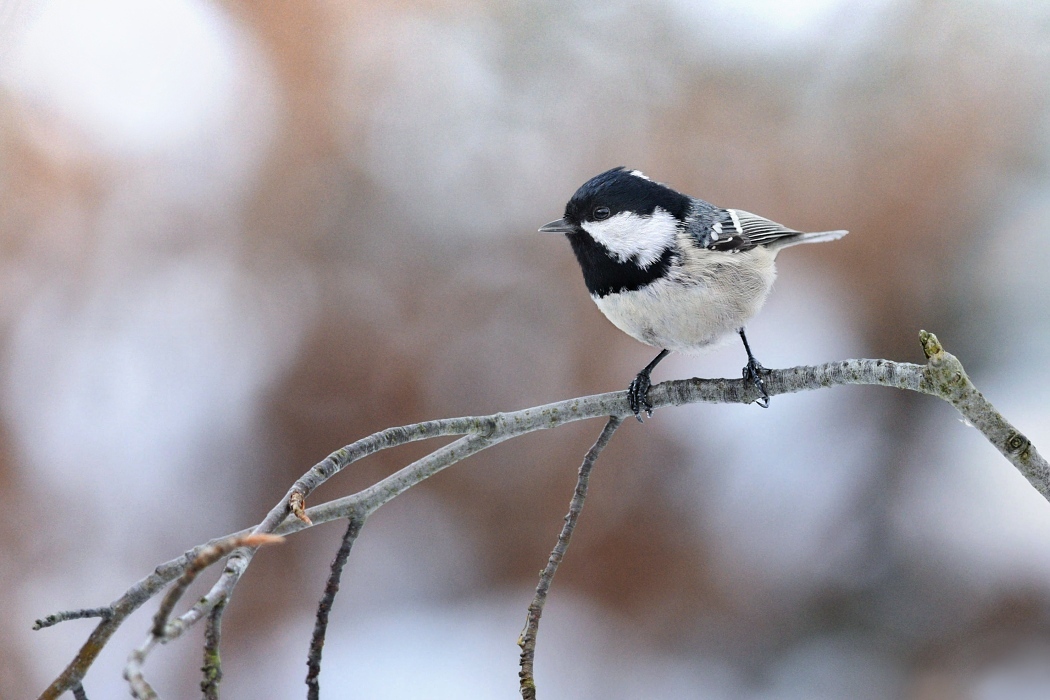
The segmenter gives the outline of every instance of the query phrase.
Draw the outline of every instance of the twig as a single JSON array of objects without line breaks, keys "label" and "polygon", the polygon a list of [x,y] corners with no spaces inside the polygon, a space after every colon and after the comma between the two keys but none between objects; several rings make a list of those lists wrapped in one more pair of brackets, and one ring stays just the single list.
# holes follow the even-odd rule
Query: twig
[{"label": "twig", "polygon": [[221,601],[209,612],[205,630],[205,639],[203,657],[201,690],[204,700],[219,700],[219,685],[222,679],[221,656],[220,652],[221,638],[221,625],[226,603]]},{"label": "twig", "polygon": [[[301,500],[324,481],[356,461],[381,450],[419,440],[471,432],[481,433],[489,429],[484,418],[466,417],[431,421],[383,430],[334,452],[304,474],[257,527],[211,540],[188,551],[182,556],[159,565],[153,573],[131,586],[109,609],[111,613],[99,623],[71,662],[41,695],[41,700],[54,700],[82,679],[110,639],[127,617],[185,570],[185,566],[203,550],[232,536],[270,532],[285,519],[294,499]],[[179,620],[184,629],[192,624],[230,594],[254,554],[254,550],[242,550],[231,555],[223,575],[204,600]],[[283,534],[290,534],[302,528],[286,528]]]},{"label": "twig", "polygon": [[932,333],[920,331],[920,341],[928,361],[925,374],[926,383],[920,390],[947,400],[1009,460],[1044,498],[1050,501],[1050,467],[1027,437],[1006,420],[972,383],[958,359],[945,351],[936,337]]},{"label": "twig", "polygon": [[[385,430],[334,453],[310,470],[293,485],[283,501],[273,508],[264,520],[252,530],[252,534],[270,534],[292,513],[300,526],[292,531],[297,531],[315,524],[302,509],[303,499],[323,482],[353,462],[380,450],[422,439],[474,431],[401,470],[413,469],[424,475],[420,480],[493,444],[484,437],[492,430],[491,418],[467,417],[434,421]],[[243,547],[231,555],[221,576],[209,592],[188,611],[170,624],[166,639],[174,639],[196,623],[218,602],[229,598],[255,553],[257,547]],[[350,518],[360,511],[363,518],[414,484],[409,484],[399,490],[387,488],[378,490],[370,498],[350,507],[343,517]],[[510,435],[496,441],[509,439]]]},{"label": "twig", "polygon": [[112,616],[113,612],[112,608],[92,608],[90,609],[84,609],[60,612],[35,621],[33,628],[35,630],[40,630],[68,620],[90,618],[100,618],[107,619]]},{"label": "twig", "polygon": [[145,679],[143,673],[142,668],[148,655],[158,642],[159,638],[151,634],[141,646],[132,651],[124,670],[124,678],[128,682],[131,695],[138,700],[157,700],[157,694]]},{"label": "twig", "polygon": [[[625,391],[621,391],[567,400],[508,413],[432,421],[381,431],[333,453],[302,476],[257,527],[232,535],[267,534],[289,535],[311,527],[302,519],[290,516],[292,498],[304,498],[331,476],[361,458],[390,447],[439,436],[465,435],[358,493],[306,509],[303,514],[316,525],[338,519],[363,518],[388,501],[437,472],[481,450],[520,435],[590,418],[631,415]],[[846,385],[879,385],[920,392],[947,400],[1009,460],[1049,502],[1050,498],[1050,466],[1023,434],[1006,421],[970,382],[957,358],[944,351],[935,337],[924,331],[919,334],[928,362],[923,365],[872,359],[860,359],[773,371],[763,377],[768,396]],[[39,697],[53,700],[80,681],[111,637],[128,616],[186,570],[191,560],[223,537],[191,549],[183,556],[160,565],[153,573],[136,583],[110,606],[111,614],[100,622],[68,666]],[[694,403],[751,403],[759,397],[754,386],[741,380],[695,378],[661,383],[653,387],[648,396],[655,409]],[[208,594],[185,614],[167,624],[164,638],[171,641],[202,618],[220,602],[227,600],[254,556],[254,548],[243,548],[231,553],[221,576]]]},{"label": "twig", "polygon": [[222,537],[189,550],[185,555],[157,566],[153,573],[132,585],[121,597],[110,606],[111,614],[107,616],[96,626],[71,662],[41,695],[41,700],[54,700],[81,681],[88,670],[112,636],[128,616],[159,592],[163,587],[182,573],[189,557],[215,542],[226,538]]},{"label": "twig", "polygon": [[330,612],[339,589],[342,571],[350,554],[351,549],[361,530],[363,523],[362,519],[351,518],[336,555],[332,563],[330,573],[323,596],[319,602],[314,629],[307,660],[308,674],[305,681],[308,687],[308,700],[319,700],[320,695],[319,684],[319,676],[321,669],[321,659]]},{"label": "twig", "polygon": [[546,565],[541,573],[534,598],[528,609],[526,624],[518,643],[521,649],[519,678],[520,692],[523,700],[536,700],[536,689],[533,668],[539,622],[552,581],[568,547],[587,494],[590,472],[597,459],[623,420],[620,416],[611,416],[594,445],[587,452],[579,469],[576,487],[562,528]]},{"label": "twig", "polygon": [[246,536],[234,536],[212,545],[196,556],[175,585],[170,588],[154,617],[151,635],[166,641],[166,627],[168,619],[175,606],[187,589],[201,572],[234,550],[241,547],[257,547],[267,544],[274,544],[282,542],[283,538],[271,535],[259,535],[253,534]]},{"label": "twig", "polygon": [[165,596],[153,620],[150,634],[145,643],[131,653],[123,674],[128,683],[133,696],[141,700],[152,700],[156,694],[144,678],[142,668],[150,652],[160,643],[169,641],[167,622],[177,602],[200,573],[226,555],[240,547],[256,547],[283,542],[283,538],[278,536],[249,534],[244,536],[231,536],[205,548],[191,560],[180,578]]},{"label": "twig", "polygon": [[[205,549],[232,536],[270,532],[286,518],[294,497],[304,498],[326,480],[354,462],[381,450],[428,438],[486,431],[485,418],[465,417],[431,421],[383,430],[336,451],[314,466],[296,482],[282,500],[270,511],[262,522],[254,528],[211,540],[188,551],[182,556],[159,565],[152,574],[135,583],[108,609],[112,611],[93,631],[72,661],[41,695],[41,700],[54,700],[82,679],[108,641],[128,616],[184,571],[187,563]],[[255,550],[243,551],[232,554],[223,576],[201,603],[190,611],[197,616],[179,620],[184,628],[192,624],[230,594],[237,580],[250,562]],[[301,528],[284,528],[283,534],[290,534],[306,527]]]}]

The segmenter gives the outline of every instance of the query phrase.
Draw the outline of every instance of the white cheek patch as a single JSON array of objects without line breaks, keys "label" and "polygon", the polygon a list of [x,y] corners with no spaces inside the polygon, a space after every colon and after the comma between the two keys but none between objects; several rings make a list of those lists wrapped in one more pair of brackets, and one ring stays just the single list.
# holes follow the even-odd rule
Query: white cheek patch
[{"label": "white cheek patch", "polygon": [[595,241],[601,244],[622,263],[632,259],[643,268],[647,268],[659,259],[674,243],[677,231],[677,221],[670,213],[657,206],[651,215],[643,216],[630,212],[622,212],[606,220],[594,222],[585,222],[580,225]]}]

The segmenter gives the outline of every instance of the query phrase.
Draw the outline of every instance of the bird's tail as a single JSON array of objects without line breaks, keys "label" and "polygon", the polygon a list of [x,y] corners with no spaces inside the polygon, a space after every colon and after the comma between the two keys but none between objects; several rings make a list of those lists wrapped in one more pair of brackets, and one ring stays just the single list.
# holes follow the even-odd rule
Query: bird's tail
[{"label": "bird's tail", "polygon": [[781,239],[778,243],[777,248],[783,248],[805,243],[810,243],[832,241],[837,240],[845,236],[849,232],[846,230],[835,230],[830,231],[806,233],[802,233],[797,236]]}]

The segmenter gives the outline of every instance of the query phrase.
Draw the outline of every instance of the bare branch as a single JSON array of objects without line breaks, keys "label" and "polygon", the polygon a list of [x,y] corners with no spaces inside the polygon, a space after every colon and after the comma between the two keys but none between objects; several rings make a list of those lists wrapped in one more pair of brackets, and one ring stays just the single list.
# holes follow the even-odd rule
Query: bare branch
[{"label": "bare branch", "polygon": [[151,634],[144,643],[133,651],[130,655],[124,671],[124,677],[128,682],[132,696],[138,700],[157,700],[158,696],[150,684],[145,680],[142,669],[147,656],[158,643],[158,637]]},{"label": "bare branch", "polygon": [[[380,450],[427,438],[459,434],[473,430],[477,432],[442,448],[401,471],[415,467],[421,476],[399,490],[385,489],[372,496],[371,502],[363,501],[364,507],[351,506],[343,518],[365,517],[381,505],[428,476],[490,445],[480,433],[491,432],[487,418],[467,417],[426,422],[382,431],[335,452],[310,470],[293,485],[283,501],[273,508],[261,524],[252,530],[252,534],[270,534],[291,512],[301,527],[289,530],[293,532],[314,525],[301,507],[305,497],[325,481],[353,462]],[[234,552],[228,560],[222,575],[210,591],[188,611],[171,623],[166,635],[167,641],[176,638],[199,621],[209,610],[221,601],[228,600],[255,553],[258,547],[243,547]]]},{"label": "bare branch", "polygon": [[219,700],[219,685],[222,679],[221,657],[220,653],[222,616],[225,610],[225,601],[215,606],[209,614],[205,630],[205,639],[202,670],[203,678],[200,686],[204,700]]},{"label": "bare branch", "polygon": [[108,619],[113,613],[112,608],[92,608],[60,612],[35,621],[33,628],[35,630],[40,630],[69,620],[91,618],[99,618]]},{"label": "bare branch", "polygon": [[364,521],[352,518],[349,523],[331,567],[330,575],[323,595],[319,603],[314,629],[307,661],[308,673],[306,679],[309,700],[318,700],[320,696],[319,681],[322,654],[330,612],[339,589],[341,574],[350,553],[351,549],[359,534]]},{"label": "bare branch", "polygon": [[246,536],[234,536],[206,548],[194,558],[176,584],[170,588],[154,618],[151,634],[158,638],[165,638],[167,621],[174,607],[190,585],[201,572],[232,551],[240,547],[257,547],[267,544],[276,544],[282,542],[283,538],[271,535],[259,535],[253,534]]},{"label": "bare branch", "polygon": [[1050,502],[1050,467],[1027,437],[1006,420],[972,383],[958,358],[945,351],[936,336],[923,330],[919,337],[927,357],[926,374],[927,385],[920,390],[947,400],[1005,456],[1043,497]]},{"label": "bare branch", "polygon": [[[124,677],[128,682],[133,696],[142,700],[152,700],[157,695],[143,677],[142,667],[148,655],[157,644],[169,641],[180,635],[184,628],[168,629],[167,621],[174,607],[191,584],[201,572],[232,551],[240,547],[256,547],[283,542],[283,538],[271,535],[258,535],[253,533],[245,536],[231,536],[205,548],[191,560],[177,583],[168,591],[154,617],[150,635],[144,644],[132,652],[125,668]],[[169,631],[175,635],[169,637]]]},{"label": "bare branch", "polygon": [[72,661],[40,696],[41,700],[52,700],[81,682],[85,674],[113,635],[126,618],[183,572],[188,560],[211,544],[227,538],[222,537],[189,550],[186,554],[156,567],[153,573],[132,585],[122,596],[109,607],[111,614],[107,616],[97,625]]},{"label": "bare branch", "polygon": [[534,598],[528,609],[526,624],[518,642],[521,649],[519,678],[522,700],[535,700],[536,689],[533,671],[535,650],[540,619],[550,586],[567,549],[585,501],[591,469],[624,418],[617,416],[611,416],[596,442],[587,452],[579,469],[577,483],[564,524],[539,580]]},{"label": "bare branch", "polygon": [[[439,471],[486,448],[525,433],[554,428],[567,423],[590,418],[631,415],[625,391],[583,397],[491,416],[444,419],[384,430],[334,452],[303,475],[255,528],[230,535],[265,534],[288,535],[336,519],[363,519],[385,503]],[[1050,466],[1026,437],[1001,416],[970,382],[957,358],[943,350],[936,337],[924,331],[919,336],[928,360],[924,365],[872,359],[860,359],[772,371],[763,378],[769,396],[844,385],[879,385],[920,392],[947,400],[1009,460],[1049,502],[1050,498]],[[153,573],[132,586],[107,609],[111,613],[101,620],[71,663],[40,697],[54,699],[81,681],[98,654],[127,616],[187,570],[189,563],[209,547],[229,538],[223,537],[191,549],[183,556],[160,565]],[[379,451],[418,440],[450,435],[464,436],[353,495],[304,509],[305,498],[326,480],[359,459]],[[653,387],[648,395],[654,409],[696,403],[751,403],[759,397],[755,387],[741,380],[695,378],[661,383]],[[167,623],[163,639],[172,640],[209,613],[219,603],[228,600],[255,553],[255,547],[240,547],[229,556],[222,574],[207,595],[182,616]]]}]

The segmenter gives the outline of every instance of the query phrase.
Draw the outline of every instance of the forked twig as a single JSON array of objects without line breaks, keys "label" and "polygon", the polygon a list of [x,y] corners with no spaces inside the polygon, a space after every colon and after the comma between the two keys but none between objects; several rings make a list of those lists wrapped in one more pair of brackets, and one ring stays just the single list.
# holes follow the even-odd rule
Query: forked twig
[{"label": "forked twig", "polygon": [[247,534],[230,536],[205,548],[191,560],[180,578],[168,591],[154,617],[150,635],[144,643],[130,654],[123,676],[128,682],[133,696],[141,700],[151,700],[157,697],[156,693],[144,678],[142,668],[150,652],[159,644],[177,637],[182,631],[177,628],[169,630],[168,620],[178,601],[200,573],[226,555],[240,547],[256,547],[283,542],[283,537],[272,535]]}]

